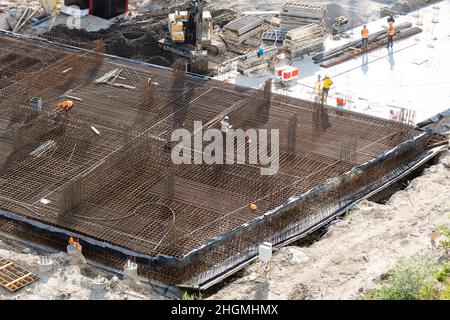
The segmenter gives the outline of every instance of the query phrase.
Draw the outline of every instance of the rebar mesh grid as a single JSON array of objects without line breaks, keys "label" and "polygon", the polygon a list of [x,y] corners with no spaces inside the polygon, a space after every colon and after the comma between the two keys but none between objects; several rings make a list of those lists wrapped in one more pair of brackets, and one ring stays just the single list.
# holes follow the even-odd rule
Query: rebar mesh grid
[{"label": "rebar mesh grid", "polygon": [[[269,82],[263,90],[246,89],[186,74],[180,61],[172,70],[102,56],[101,42],[97,44],[94,51],[74,50],[33,40],[1,34],[0,75],[6,85],[0,87],[0,208],[27,219],[28,223],[38,222],[87,239],[92,239],[115,250],[146,257],[153,261],[152,276],[166,283],[177,284],[193,279],[198,282],[243,259],[255,250],[257,244],[266,239],[276,240],[299,231],[298,224],[307,225],[343,204],[361,190],[417,156],[425,143],[413,144],[411,140],[424,133],[403,124],[325,107],[315,103],[272,94]],[[203,129],[219,127],[219,122],[227,114],[235,129],[280,129],[280,171],[273,176],[260,176],[261,164],[213,165],[173,165],[170,155],[172,131],[180,127],[194,133],[194,121],[202,121]],[[232,236],[233,231],[253,223],[270,211],[287,205],[291,196],[300,196],[359,166],[376,159],[407,141],[412,145],[390,162],[386,160],[355,174],[351,180],[320,194],[310,202],[316,206],[302,202],[281,217]],[[69,117],[55,115],[55,105],[68,96],[78,98]],[[121,70],[117,80],[122,86],[110,84],[95,84],[94,80],[115,69]],[[32,97],[42,97],[44,107],[41,112],[34,111],[27,105]],[[199,248],[210,248],[201,255],[192,254]],[[251,151],[250,143],[245,146],[247,154]]]}]

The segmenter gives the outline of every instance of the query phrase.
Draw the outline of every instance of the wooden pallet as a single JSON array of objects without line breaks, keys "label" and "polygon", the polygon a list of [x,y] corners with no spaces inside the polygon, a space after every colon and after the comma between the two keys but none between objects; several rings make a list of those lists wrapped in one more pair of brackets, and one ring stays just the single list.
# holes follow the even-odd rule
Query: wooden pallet
[{"label": "wooden pallet", "polygon": [[0,258],[0,286],[11,292],[15,292],[20,289],[34,282],[39,279],[37,276],[14,263],[6,259]]},{"label": "wooden pallet", "polygon": [[249,15],[234,20],[230,22],[226,25],[224,27],[225,33],[229,33],[237,37],[247,33],[252,30],[259,27],[263,24],[264,20],[263,18],[257,16],[253,16]]},{"label": "wooden pallet", "polygon": [[449,142],[448,138],[444,135],[437,133],[432,133],[432,135],[428,141],[427,142],[427,146],[431,146],[444,145],[449,143]]}]

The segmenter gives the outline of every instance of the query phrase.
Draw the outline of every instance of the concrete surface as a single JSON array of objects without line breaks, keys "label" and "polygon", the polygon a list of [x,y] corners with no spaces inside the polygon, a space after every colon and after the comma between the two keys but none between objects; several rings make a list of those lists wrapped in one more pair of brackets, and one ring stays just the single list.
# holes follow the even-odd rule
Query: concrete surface
[{"label": "concrete surface", "polygon": [[[393,54],[385,48],[381,48],[330,68],[326,69],[314,64],[311,58],[307,57],[294,59],[290,64],[300,69],[300,77],[293,87],[278,92],[304,99],[310,100],[313,87],[319,74],[323,76],[327,74],[332,77],[334,82],[328,102],[332,107],[336,105],[336,97],[345,96],[350,102],[345,108],[354,111],[385,118],[389,118],[391,110],[397,107],[411,109],[416,111],[416,122],[422,121],[450,107],[450,82],[447,77],[450,69],[450,61],[447,57],[450,50],[450,0],[446,0],[418,11],[421,18],[416,18],[414,12],[396,19],[396,24],[408,21],[416,25],[419,19],[423,20],[423,33],[394,43]],[[232,83],[253,87],[261,87],[265,80],[274,75],[268,72],[252,77],[245,77],[234,71],[220,76],[216,79],[227,79]],[[326,51],[342,44],[359,38],[361,26],[348,32],[351,38],[338,41],[328,38],[325,43]],[[369,23],[368,27],[371,32],[381,30],[387,19],[383,18]],[[437,15],[439,23],[431,22]]]}]

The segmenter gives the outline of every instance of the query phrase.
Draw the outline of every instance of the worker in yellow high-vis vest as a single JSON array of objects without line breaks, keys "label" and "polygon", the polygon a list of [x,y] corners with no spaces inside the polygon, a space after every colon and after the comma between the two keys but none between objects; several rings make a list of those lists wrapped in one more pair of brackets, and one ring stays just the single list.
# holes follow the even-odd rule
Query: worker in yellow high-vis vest
[{"label": "worker in yellow high-vis vest", "polygon": [[323,81],[322,96],[322,103],[325,103],[327,100],[330,88],[333,83],[332,79],[327,75],[326,75]]}]

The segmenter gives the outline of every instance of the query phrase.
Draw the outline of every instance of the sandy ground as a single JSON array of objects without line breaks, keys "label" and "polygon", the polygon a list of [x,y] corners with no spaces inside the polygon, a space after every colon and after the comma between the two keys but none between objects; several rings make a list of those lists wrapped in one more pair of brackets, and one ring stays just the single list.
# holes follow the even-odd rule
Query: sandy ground
[{"label": "sandy ground", "polygon": [[283,248],[276,252],[268,269],[264,273],[265,267],[259,261],[245,269],[243,277],[232,282],[215,294],[209,299],[232,299],[245,300],[257,298],[280,299],[356,299],[365,291],[378,285],[388,271],[403,257],[432,252],[430,233],[435,225],[450,225],[449,215],[450,211],[450,156],[448,152],[441,157],[440,163],[425,170],[424,175],[413,180],[406,189],[398,192],[384,205],[366,201],[354,208],[345,218],[335,221],[321,240],[306,248],[293,246]]},{"label": "sandy ground", "polygon": [[[0,257],[8,259],[14,262],[27,270],[36,274],[40,279],[36,282],[14,293],[10,293],[4,289],[0,287],[0,300],[83,300],[87,299],[92,300],[126,300],[161,299],[161,297],[151,290],[148,284],[137,285],[128,283],[121,280],[116,276],[110,273],[88,265],[81,270],[78,266],[70,265],[68,255],[63,252],[51,255],[51,258],[54,262],[54,271],[48,274],[39,273],[37,266],[39,255],[43,252],[38,252],[34,249],[25,247],[0,238]],[[92,289],[92,280],[99,275],[104,276],[109,280],[106,290],[101,292]]]}]

